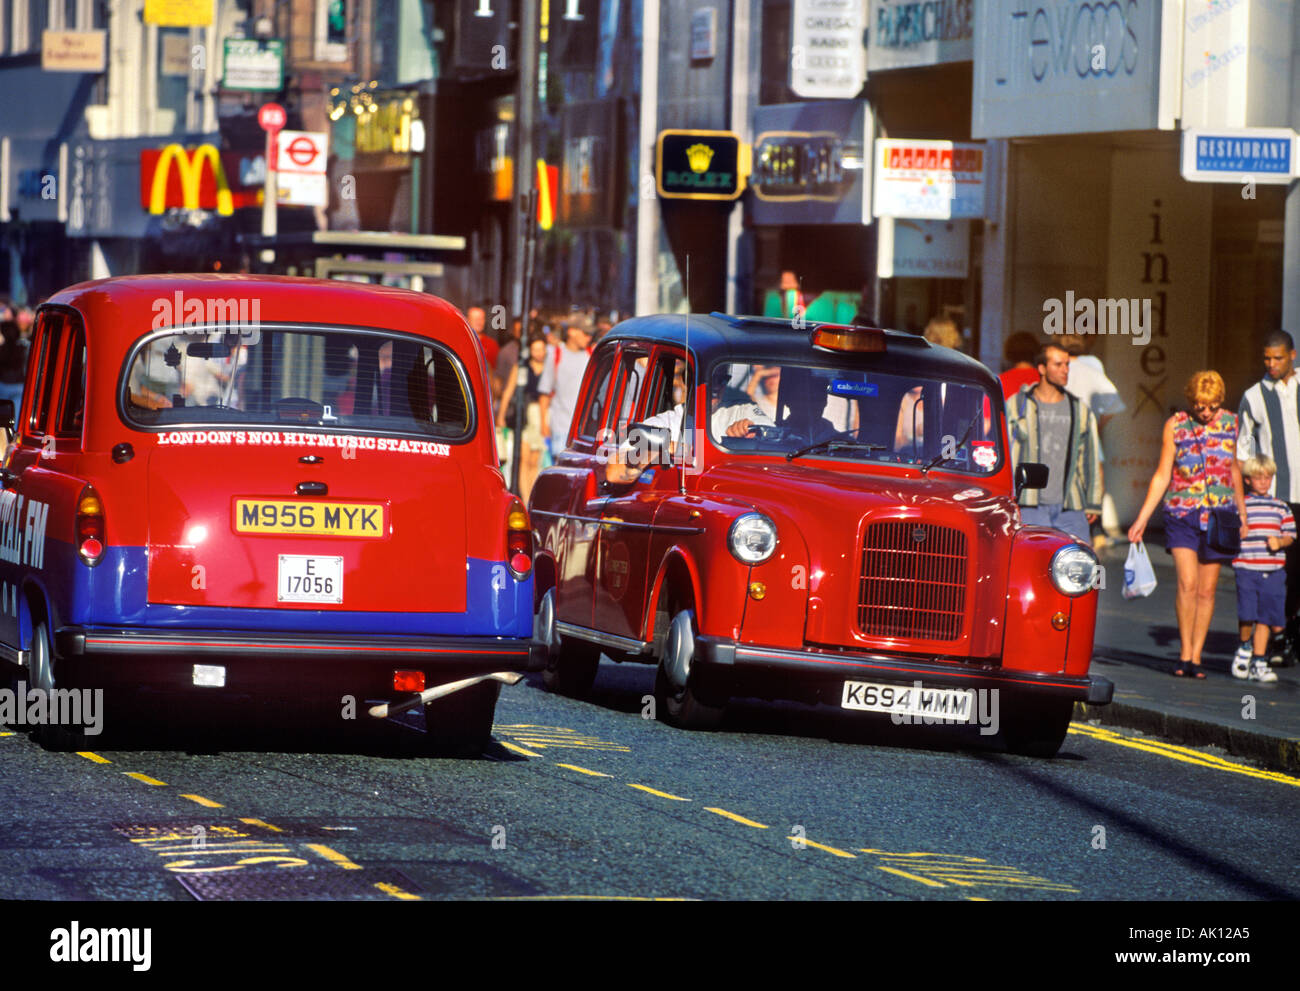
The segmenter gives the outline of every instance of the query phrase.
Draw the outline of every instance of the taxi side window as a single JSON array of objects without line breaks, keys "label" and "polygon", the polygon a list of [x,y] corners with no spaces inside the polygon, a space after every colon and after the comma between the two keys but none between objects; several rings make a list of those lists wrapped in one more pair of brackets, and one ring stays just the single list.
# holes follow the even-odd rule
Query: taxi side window
[{"label": "taxi side window", "polygon": [[81,438],[84,415],[86,361],[86,348],[84,328],[79,323],[71,337],[68,359],[65,366],[59,411],[57,431],[58,436]]},{"label": "taxi side window", "polygon": [[613,366],[616,348],[609,347],[592,358],[591,386],[576,436],[594,439],[604,425],[608,408]]},{"label": "taxi side window", "polygon": [[619,412],[613,427],[616,437],[625,437],[629,423],[634,422],[635,411],[639,407],[641,395],[648,376],[649,355],[643,350],[625,349],[621,355],[618,379],[619,399]]},{"label": "taxi side window", "polygon": [[29,414],[26,425],[26,431],[29,436],[40,437],[46,433],[52,399],[54,393],[55,375],[59,357],[64,341],[67,321],[64,315],[56,311],[46,310],[41,313],[37,322],[35,341],[38,355],[34,368],[36,380],[32,383],[31,398],[25,401]]}]

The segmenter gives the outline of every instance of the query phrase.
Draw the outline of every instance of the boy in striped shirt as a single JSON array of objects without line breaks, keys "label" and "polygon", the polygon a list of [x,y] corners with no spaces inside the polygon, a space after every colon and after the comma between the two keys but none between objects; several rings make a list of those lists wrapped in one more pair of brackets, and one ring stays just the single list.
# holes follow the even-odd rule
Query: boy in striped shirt
[{"label": "boy in striped shirt", "polygon": [[1271,458],[1257,455],[1244,462],[1241,471],[1247,482],[1246,509],[1246,535],[1242,537],[1240,552],[1233,562],[1236,579],[1240,642],[1230,669],[1234,677],[1264,682],[1276,682],[1277,676],[1270,668],[1265,654],[1271,633],[1280,633],[1286,622],[1285,549],[1295,541],[1296,523],[1288,504],[1268,495],[1277,467]]}]

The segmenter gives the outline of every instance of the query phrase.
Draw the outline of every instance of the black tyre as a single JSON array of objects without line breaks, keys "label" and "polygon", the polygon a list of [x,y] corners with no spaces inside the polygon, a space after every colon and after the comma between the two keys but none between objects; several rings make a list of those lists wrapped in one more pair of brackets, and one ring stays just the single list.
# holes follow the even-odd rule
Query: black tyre
[{"label": "black tyre", "polygon": [[590,694],[598,670],[601,653],[600,647],[585,641],[562,637],[558,651],[550,656],[543,672],[543,684],[551,692],[572,697],[584,697]]},{"label": "black tyre", "polygon": [[695,652],[695,629],[693,612],[681,609],[672,619],[660,659],[655,682],[655,698],[660,718],[671,725],[684,729],[705,730],[716,728],[722,720],[726,706],[708,704],[698,695],[698,678],[692,668]]},{"label": "black tyre", "polygon": [[435,701],[425,707],[426,734],[424,740],[426,752],[439,755],[477,756],[491,743],[494,715],[501,685],[496,680],[487,680]]},{"label": "black tyre", "polygon": [[1073,711],[1073,701],[1068,699],[1012,699],[1010,710],[1002,713],[1003,739],[1008,752],[1032,757],[1051,758],[1057,754],[1067,734]]},{"label": "black tyre", "polygon": [[[55,672],[56,662],[46,621],[42,618],[34,624],[28,674],[30,679],[29,690],[39,689],[44,692],[47,703],[46,715],[53,717],[53,693],[57,686]],[[32,736],[45,750],[64,752],[80,750],[85,747],[85,735],[83,726],[60,725],[48,720],[32,727]]]}]

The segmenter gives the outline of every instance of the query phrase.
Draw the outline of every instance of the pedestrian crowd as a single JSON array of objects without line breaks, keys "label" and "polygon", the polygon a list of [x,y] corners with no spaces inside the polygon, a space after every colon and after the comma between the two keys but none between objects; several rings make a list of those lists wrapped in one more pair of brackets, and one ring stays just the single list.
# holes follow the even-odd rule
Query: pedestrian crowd
[{"label": "pedestrian crowd", "polygon": [[[1175,603],[1181,657],[1171,673],[1181,678],[1204,679],[1202,656],[1213,616],[1217,584],[1224,564],[1232,566],[1236,580],[1239,644],[1229,669],[1234,677],[1262,682],[1277,681],[1272,664],[1295,664],[1300,581],[1295,519],[1300,507],[1300,393],[1294,340],[1281,330],[1268,335],[1263,347],[1264,377],[1246,391],[1235,414],[1228,407],[1223,378],[1213,370],[1197,371],[1185,384],[1186,409],[1172,413],[1163,426],[1160,456],[1139,513],[1126,534],[1131,544],[1139,546],[1154,515],[1161,510],[1165,545],[1174,562],[1177,585]],[[1102,438],[1106,425],[1126,407],[1097,357],[1086,355],[1084,338],[1070,334],[1057,336],[1044,346],[1031,334],[1013,334],[1005,342],[1006,369],[1002,375],[1013,463],[1036,462],[1049,466],[1047,487],[1022,491],[1018,496],[1023,522],[1054,527],[1096,547],[1119,535],[1113,503],[1104,493]]]},{"label": "pedestrian crowd", "polygon": [[[475,304],[465,310],[466,320],[478,338],[487,364],[502,467],[508,478],[512,473],[517,396],[521,391],[525,408],[520,460],[519,493],[526,503],[539,471],[553,463],[564,449],[589,358],[595,343],[614,326],[616,316],[602,312],[576,308],[566,311],[534,308],[529,315],[525,336],[523,317],[501,318],[499,309]],[[526,348],[522,370],[520,366],[520,348]]]}]

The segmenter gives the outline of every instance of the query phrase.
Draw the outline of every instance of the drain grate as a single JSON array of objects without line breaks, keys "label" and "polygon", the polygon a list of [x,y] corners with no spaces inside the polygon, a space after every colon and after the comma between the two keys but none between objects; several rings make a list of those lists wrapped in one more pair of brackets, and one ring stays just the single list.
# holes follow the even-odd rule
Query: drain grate
[{"label": "drain grate", "polygon": [[399,871],[389,870],[342,871],[334,868],[321,870],[286,870],[273,868],[258,870],[242,870],[237,872],[196,874],[178,878],[179,883],[198,901],[356,900],[394,900],[393,895],[376,887],[380,883],[393,887],[409,894],[419,894],[421,889]]}]

